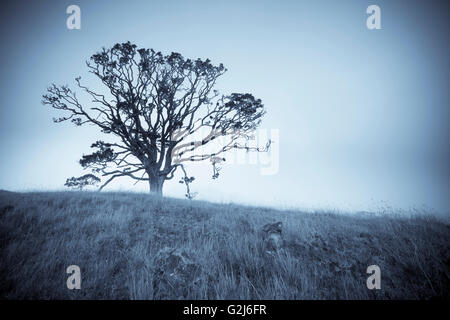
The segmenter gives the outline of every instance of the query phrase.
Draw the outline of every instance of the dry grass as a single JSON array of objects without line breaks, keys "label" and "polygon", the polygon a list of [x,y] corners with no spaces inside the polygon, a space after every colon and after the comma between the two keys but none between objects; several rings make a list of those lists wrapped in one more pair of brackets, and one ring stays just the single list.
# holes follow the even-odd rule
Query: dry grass
[{"label": "dry grass", "polygon": [[[408,299],[449,298],[450,273],[449,222],[430,214],[403,216],[387,214],[382,216],[368,214],[308,213],[173,199],[158,199],[145,194],[71,192],[14,193],[0,192],[0,298],[5,299],[302,299]],[[201,267],[196,282],[183,285],[161,292],[155,289],[159,281],[155,256],[163,247],[182,248]],[[273,257],[264,253],[258,231],[263,224],[282,220],[284,227],[285,248]],[[79,265],[82,273],[82,290],[68,290],[66,286],[66,267],[73,264]],[[373,264],[381,267],[381,290],[368,290],[366,286],[366,267]]]}]

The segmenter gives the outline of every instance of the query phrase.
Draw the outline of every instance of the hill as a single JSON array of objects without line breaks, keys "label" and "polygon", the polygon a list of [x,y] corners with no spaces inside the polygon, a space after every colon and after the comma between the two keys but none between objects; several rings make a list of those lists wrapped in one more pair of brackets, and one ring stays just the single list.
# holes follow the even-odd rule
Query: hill
[{"label": "hill", "polygon": [[[393,214],[346,214],[319,212],[284,211],[264,208],[153,197],[146,194],[124,193],[62,192],[12,193],[1,191],[0,196],[0,299],[395,299],[416,299],[449,298],[450,276],[449,219],[428,214],[397,215]],[[268,251],[263,240],[261,229],[263,225],[282,221],[283,246],[276,251]],[[69,290],[66,285],[67,278],[66,267],[77,264],[81,270],[81,290]],[[366,285],[368,265],[379,265],[381,272],[381,290],[369,290]]]}]

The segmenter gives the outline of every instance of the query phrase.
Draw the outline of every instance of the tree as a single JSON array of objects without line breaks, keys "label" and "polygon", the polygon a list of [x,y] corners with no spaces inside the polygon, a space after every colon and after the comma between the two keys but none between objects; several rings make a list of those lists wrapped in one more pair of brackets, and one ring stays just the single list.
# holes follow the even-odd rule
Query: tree
[{"label": "tree", "polygon": [[99,178],[92,174],[87,174],[80,177],[73,177],[66,180],[65,186],[70,187],[76,189],[82,190],[85,186],[97,184],[100,180]]},{"label": "tree", "polygon": [[[188,176],[184,166],[187,162],[209,160],[213,167],[213,178],[217,178],[219,169],[218,164],[226,159],[222,155],[233,148],[244,149],[248,151],[266,151],[270,144],[270,140],[264,148],[248,146],[248,141],[252,139],[254,130],[258,127],[265,111],[261,100],[248,93],[234,93],[224,96],[214,89],[217,79],[227,71],[223,65],[214,66],[209,59],[186,59],[179,53],[164,55],[151,49],[137,49],[136,45],[126,42],[101,51],[91,56],[86,63],[89,72],[96,76],[106,88],[105,92],[95,92],[81,82],[81,76],[75,79],[79,89],[86,93],[90,100],[89,106],[78,98],[75,91],[71,90],[67,85],[59,86],[52,84],[43,97],[42,103],[67,113],[64,117],[52,119],[57,123],[71,120],[77,126],[88,124],[95,125],[104,133],[115,139],[109,142],[97,141],[90,146],[97,150],[90,155],[83,155],[80,161],[81,166],[106,178],[99,191],[116,178],[127,177],[140,181],[148,181],[151,192],[161,195],[164,182],[173,178],[178,167],[185,176],[179,181],[187,186],[187,198],[193,198],[188,185],[195,179]],[[219,137],[226,137],[226,142],[219,146],[217,150],[204,152],[207,145],[212,144]],[[90,174],[88,181],[82,177],[68,179],[66,185],[76,182],[96,182],[99,178]],[[203,138],[195,140],[193,136],[206,128],[207,132]]]}]

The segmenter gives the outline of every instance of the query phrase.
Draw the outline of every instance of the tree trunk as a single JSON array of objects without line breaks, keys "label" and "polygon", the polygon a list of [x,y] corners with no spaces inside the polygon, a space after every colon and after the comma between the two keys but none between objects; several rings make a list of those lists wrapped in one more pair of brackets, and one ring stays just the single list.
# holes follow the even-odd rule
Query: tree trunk
[{"label": "tree trunk", "polygon": [[165,180],[163,177],[160,177],[156,178],[150,178],[149,182],[150,192],[150,193],[154,194],[158,196],[162,196],[162,194],[163,184]]}]

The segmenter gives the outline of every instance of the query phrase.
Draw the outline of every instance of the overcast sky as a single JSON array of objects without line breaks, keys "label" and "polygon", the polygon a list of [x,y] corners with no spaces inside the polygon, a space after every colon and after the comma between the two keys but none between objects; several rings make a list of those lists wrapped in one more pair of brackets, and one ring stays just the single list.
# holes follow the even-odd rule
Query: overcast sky
[{"label": "overcast sky", "polygon": [[[62,190],[66,178],[84,173],[78,163],[82,154],[91,153],[89,145],[100,137],[96,128],[52,123],[52,117],[62,115],[39,103],[49,83],[67,84],[75,88],[74,78],[80,76],[90,85],[96,82],[88,73],[84,63],[92,54],[117,42],[132,41],[140,47],[151,48],[164,53],[179,52],[190,58],[210,58],[214,64],[223,63],[228,71],[218,82],[217,87],[222,93],[249,92],[262,99],[267,111],[261,127],[268,133],[279,133],[271,153],[253,163],[224,165],[219,180],[211,180],[212,171],[209,165],[195,166],[190,172],[198,178],[192,186],[199,199],[311,209],[374,210],[388,206],[405,209],[426,207],[448,212],[450,208],[449,89],[449,4],[445,1],[354,0],[340,1],[172,1],[10,1],[2,6],[0,24],[1,41],[0,150],[0,188],[10,190]],[[67,30],[66,7],[75,3],[81,7],[81,30]],[[366,7],[376,3],[381,9],[381,30],[368,30]],[[120,180],[106,189],[147,191],[149,185]],[[166,195],[183,197],[184,189],[176,179],[165,184],[164,191]]]}]

